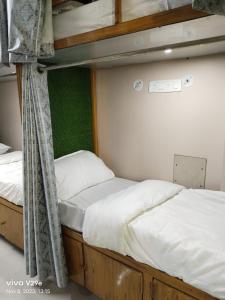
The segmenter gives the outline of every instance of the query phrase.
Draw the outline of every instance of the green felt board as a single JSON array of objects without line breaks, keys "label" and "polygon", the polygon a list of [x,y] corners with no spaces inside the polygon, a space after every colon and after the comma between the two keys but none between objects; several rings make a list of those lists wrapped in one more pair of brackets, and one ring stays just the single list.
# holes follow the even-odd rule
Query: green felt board
[{"label": "green felt board", "polygon": [[83,149],[93,151],[92,121],[91,86],[91,81],[90,70],[85,68],[72,68],[66,69],[53,70],[48,72],[48,82],[50,103],[53,134],[53,141],[55,158]]}]

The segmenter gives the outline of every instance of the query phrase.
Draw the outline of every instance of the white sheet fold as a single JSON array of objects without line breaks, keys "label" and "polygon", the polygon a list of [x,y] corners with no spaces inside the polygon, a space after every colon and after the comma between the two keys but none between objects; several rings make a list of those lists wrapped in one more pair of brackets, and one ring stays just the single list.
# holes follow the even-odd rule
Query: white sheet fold
[{"label": "white sheet fold", "polygon": [[125,255],[126,253],[126,237],[128,224],[135,218],[147,210],[153,208],[174,196],[183,189],[183,187],[169,182],[154,180],[146,180],[121,192],[111,195],[95,204],[91,205],[86,212],[83,227],[83,236],[85,241],[92,245],[113,250]]},{"label": "white sheet fold", "polygon": [[180,278],[185,282],[208,293],[217,298],[221,299],[225,299],[225,198],[225,192],[219,192],[203,190],[183,190],[172,199],[152,210],[145,213],[138,218],[132,221],[129,225],[128,236],[126,237],[127,247],[127,254],[137,260],[161,270],[173,276]]},{"label": "white sheet fold", "polygon": [[132,257],[138,261],[149,265],[181,279],[185,282],[220,299],[225,300],[225,193],[206,190],[189,190],[171,183],[159,181],[145,181],[116,194],[110,196],[89,207],[86,212],[83,230],[83,235],[86,242],[95,246],[109,249]]}]

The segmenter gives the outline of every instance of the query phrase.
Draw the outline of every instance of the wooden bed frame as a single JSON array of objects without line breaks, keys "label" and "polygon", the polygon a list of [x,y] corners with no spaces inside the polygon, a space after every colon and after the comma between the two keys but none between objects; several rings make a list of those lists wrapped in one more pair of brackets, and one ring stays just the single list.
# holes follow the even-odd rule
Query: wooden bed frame
[{"label": "wooden bed frame", "polygon": [[[82,234],[64,226],[62,227],[66,257],[70,278],[74,282],[85,287],[103,300],[192,300],[196,299],[203,300],[211,300],[217,299],[193,287],[174,277],[168,275],[147,265],[138,262],[129,257],[126,257],[112,251],[107,250],[90,246],[83,241]],[[0,235],[23,251],[23,207],[17,206],[0,197]]]},{"label": "wooden bed frame", "polygon": [[[138,262],[129,257],[126,257],[112,251],[90,246],[83,241],[82,234],[64,226],[62,226],[66,257],[69,270],[70,280],[83,286],[104,300],[192,300],[196,299],[203,300],[211,300],[217,299],[189,285],[178,279],[144,264]],[[60,49],[113,37],[152,28],[190,20],[207,16],[207,14],[193,10],[190,5],[183,7],[130,21],[126,22],[121,22],[121,0],[116,0],[116,25],[66,38],[55,42],[55,48]],[[23,211],[22,207],[17,206],[0,197],[0,235],[17,247],[23,250]],[[96,115],[96,78],[95,71],[92,71],[92,84],[93,118],[94,145],[96,154],[98,154],[97,119]],[[20,103],[20,107],[22,106],[21,73],[21,68],[17,64],[17,78]],[[61,4],[65,0],[53,0],[53,5]]]}]

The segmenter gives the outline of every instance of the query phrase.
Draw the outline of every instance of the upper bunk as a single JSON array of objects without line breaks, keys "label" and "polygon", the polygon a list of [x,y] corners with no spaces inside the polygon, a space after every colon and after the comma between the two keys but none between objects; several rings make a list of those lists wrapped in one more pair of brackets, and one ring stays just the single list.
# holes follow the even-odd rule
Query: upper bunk
[{"label": "upper bunk", "polygon": [[192,9],[191,0],[106,0],[99,0],[95,1],[87,0],[72,1],[64,0],[53,0],[53,20],[55,39],[55,49],[57,50],[94,42],[138,32],[150,29],[206,17],[206,13]]},{"label": "upper bunk", "polygon": [[[199,11],[193,10],[191,5],[181,6],[192,0],[116,0],[115,5],[120,4],[121,9],[123,3],[137,3],[137,1],[144,3],[170,3],[171,9],[127,21],[123,21],[124,15],[121,19],[121,10],[120,13],[120,22],[114,25],[90,31],[94,28],[89,27],[89,32],[63,38],[55,41],[55,56],[39,62],[45,65],[50,69],[74,66],[84,66],[95,68],[118,66],[125,64],[141,63],[171,59],[188,58],[196,56],[202,56],[221,53],[225,53],[225,17],[217,15],[209,15]],[[136,16],[141,12],[147,14],[149,10],[134,10],[135,4],[129,14],[129,18]],[[111,0],[99,0],[79,7],[76,9],[90,7],[89,5],[98,4],[102,1],[113,1]],[[166,55],[165,50],[169,48],[173,49],[172,53]],[[54,0],[55,2],[59,3],[66,0]],[[65,17],[61,21],[61,25],[65,21]],[[64,14],[71,13],[69,9]],[[125,17],[128,18],[128,12]],[[80,29],[84,30],[84,26]]]}]

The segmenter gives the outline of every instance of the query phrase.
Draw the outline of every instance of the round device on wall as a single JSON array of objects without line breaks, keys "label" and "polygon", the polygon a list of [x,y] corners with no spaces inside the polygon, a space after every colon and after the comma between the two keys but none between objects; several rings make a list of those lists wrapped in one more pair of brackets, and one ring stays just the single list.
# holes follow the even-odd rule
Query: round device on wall
[{"label": "round device on wall", "polygon": [[142,80],[139,79],[134,81],[133,86],[134,90],[138,92],[142,91],[144,84]]}]

